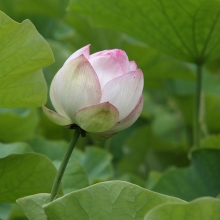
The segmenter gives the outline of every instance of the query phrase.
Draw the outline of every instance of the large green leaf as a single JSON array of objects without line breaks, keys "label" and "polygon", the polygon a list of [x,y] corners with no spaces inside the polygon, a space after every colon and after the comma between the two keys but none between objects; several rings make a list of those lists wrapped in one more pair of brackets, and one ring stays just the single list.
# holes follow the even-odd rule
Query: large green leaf
[{"label": "large green leaf", "polygon": [[0,141],[5,142],[21,141],[32,137],[36,130],[39,120],[39,118],[36,109],[9,109],[4,108],[0,109]]},{"label": "large green leaf", "polygon": [[187,204],[164,204],[157,207],[148,212],[144,219],[145,220],[178,220],[219,220],[220,218],[220,200],[218,199],[211,198],[207,197],[208,198],[201,198],[193,201]]},{"label": "large green leaf", "polygon": [[190,158],[192,163],[190,167],[187,168],[171,169],[164,173],[152,189],[157,192],[162,193],[180,198],[188,201],[199,197],[206,196],[211,196],[216,197],[220,192],[220,174],[219,170],[220,164],[220,149],[201,149],[192,151]]},{"label": "large green leaf", "polygon": [[138,0],[134,1],[130,0],[123,0],[119,1],[115,0],[108,1],[98,0],[72,0],[69,7],[70,11],[77,12],[81,12],[87,14],[92,17],[96,25],[119,30],[128,34],[137,39],[147,43],[147,44],[173,56],[182,59],[193,62],[201,63],[208,59],[219,57],[220,49],[219,36],[220,24],[218,21],[220,13],[220,2],[213,0],[157,0]]},{"label": "large green leaf", "polygon": [[0,171],[1,175],[0,180],[0,202],[15,202],[15,200],[21,197],[42,192],[50,192],[52,185],[54,179],[56,174],[56,170],[54,166],[50,160],[46,157],[42,155],[34,153],[23,154],[19,155],[13,154],[4,158],[0,159]]},{"label": "large green leaf", "polygon": [[33,25],[29,20],[25,20],[20,24],[14,21],[2,12],[0,12],[0,58],[1,56],[0,65],[1,72],[0,73],[0,107],[35,107],[40,106],[41,103],[45,103],[47,98],[47,86],[41,70],[39,69],[50,64],[53,62],[53,55],[47,43],[37,31]]},{"label": "large green leaf", "polygon": [[129,220],[133,219],[138,220],[142,220],[146,212],[150,210],[154,207],[161,204],[169,202],[185,202],[179,199],[155,193],[130,183],[119,181],[111,181],[107,182],[99,183],[81,190],[76,191],[58,199],[44,206],[45,212],[49,220],[82,220],[80,219],[87,220],[104,220],[102,219],[108,220],[112,219],[116,220],[123,219]]},{"label": "large green leaf", "polygon": [[50,194],[42,193],[40,194],[33,195],[18,199],[16,202],[18,203],[28,218],[30,220],[47,220],[47,217],[42,207],[44,205],[50,201]]}]

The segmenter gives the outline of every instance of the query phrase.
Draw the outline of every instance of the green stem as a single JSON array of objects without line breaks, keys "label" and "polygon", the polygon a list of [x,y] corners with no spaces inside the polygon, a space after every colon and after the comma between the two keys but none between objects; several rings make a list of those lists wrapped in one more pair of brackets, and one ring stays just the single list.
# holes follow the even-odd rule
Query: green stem
[{"label": "green stem", "polygon": [[65,154],[60,166],[57,174],[52,187],[50,201],[53,201],[56,196],[57,195],[60,184],[65,170],[68,163],[70,157],[78,139],[80,135],[80,129],[78,128],[76,128],[73,136],[69,146]]},{"label": "green stem", "polygon": [[197,74],[196,85],[195,102],[194,122],[194,146],[197,148],[201,147],[200,146],[200,104],[201,98],[202,80],[202,66],[201,64],[197,64]]},{"label": "green stem", "polygon": [[201,132],[201,136],[204,137],[208,136],[209,134],[208,128],[206,124],[206,120],[204,119],[206,119],[205,104],[205,97],[204,92],[202,89],[201,96],[200,112],[200,122]]}]

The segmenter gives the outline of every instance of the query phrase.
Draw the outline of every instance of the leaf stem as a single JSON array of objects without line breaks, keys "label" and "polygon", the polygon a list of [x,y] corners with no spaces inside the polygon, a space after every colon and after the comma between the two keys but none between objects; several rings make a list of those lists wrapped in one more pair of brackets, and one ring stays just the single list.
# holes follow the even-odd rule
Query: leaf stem
[{"label": "leaf stem", "polygon": [[64,156],[60,166],[57,174],[54,181],[51,192],[50,202],[53,201],[57,194],[62,178],[67,165],[70,157],[78,139],[80,135],[80,128],[76,128],[73,136],[69,146]]},{"label": "leaf stem", "polygon": [[205,137],[209,135],[208,126],[207,128],[205,117],[206,119],[205,104],[205,95],[203,89],[201,92],[201,97],[200,112],[200,121],[201,133],[202,137]]},{"label": "leaf stem", "polygon": [[195,101],[194,121],[194,146],[197,148],[201,147],[200,146],[200,112],[201,98],[202,80],[202,66],[201,64],[197,64],[197,73],[196,84]]}]

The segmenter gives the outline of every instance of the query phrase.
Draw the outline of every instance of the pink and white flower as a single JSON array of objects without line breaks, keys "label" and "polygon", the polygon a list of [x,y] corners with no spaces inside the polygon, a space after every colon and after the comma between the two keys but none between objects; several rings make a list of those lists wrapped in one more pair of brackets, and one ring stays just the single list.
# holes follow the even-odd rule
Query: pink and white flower
[{"label": "pink and white flower", "polygon": [[129,61],[125,52],[118,49],[106,50],[90,55],[90,45],[87,45],[74,53],[68,58],[62,67],[55,76],[51,84],[50,91],[50,97],[54,107],[57,112],[51,110],[42,105],[43,110],[46,116],[53,122],[59,125],[68,126],[75,124],[87,132],[95,134],[102,137],[109,137],[121,130],[125,129],[134,123],[141,113],[143,105],[143,99],[142,94],[144,81],[143,74],[134,61]]}]

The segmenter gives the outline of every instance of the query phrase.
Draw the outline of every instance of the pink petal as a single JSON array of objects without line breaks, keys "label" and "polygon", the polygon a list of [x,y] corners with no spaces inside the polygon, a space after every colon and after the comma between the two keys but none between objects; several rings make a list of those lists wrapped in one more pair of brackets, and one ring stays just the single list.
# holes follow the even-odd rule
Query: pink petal
[{"label": "pink petal", "polygon": [[59,114],[47,108],[42,104],[42,109],[44,113],[48,118],[50,120],[54,123],[62,126],[73,124],[73,123],[70,119],[66,118]]},{"label": "pink petal", "polygon": [[120,65],[115,57],[108,55],[104,55],[106,56],[99,56],[89,59],[89,61],[94,69],[99,79],[100,85],[101,85],[101,89],[112,79],[124,74],[124,72]]},{"label": "pink petal", "polygon": [[141,113],[143,108],[143,96],[141,96],[139,100],[139,101],[136,106],[130,114],[124,119],[118,122],[117,123],[116,125],[106,132],[107,134],[116,133],[121,130],[123,130],[127,128],[128,127],[129,127],[137,120]]},{"label": "pink petal", "polygon": [[134,71],[138,69],[137,65],[135,61],[130,61],[130,63],[129,61],[130,71]]},{"label": "pink petal", "polygon": [[57,112],[61,115],[62,107],[64,111],[69,118],[74,121],[74,114],[80,109],[92,105],[99,103],[101,95],[101,91],[99,82],[96,74],[87,59],[82,55],[72,60],[63,66],[55,76],[52,82],[50,89],[50,95],[52,103]]},{"label": "pink petal", "polygon": [[90,44],[80,49],[75,52],[68,58],[64,64],[64,65],[70,61],[76,58],[81,55],[84,55],[88,60],[90,53]]},{"label": "pink petal", "polygon": [[102,132],[107,130],[114,126],[118,120],[119,111],[114,107],[114,106],[107,102],[106,102],[104,103],[103,103],[87,107],[80,110],[75,114],[75,118],[76,124],[82,128],[84,130],[88,132],[94,132],[92,133]]},{"label": "pink petal", "polygon": [[102,95],[100,102],[100,103],[105,102],[109,102],[117,108],[119,112],[119,121],[120,121],[127,117],[135,107],[137,104],[142,93],[144,80],[143,79],[143,74],[142,72],[139,68],[138,70],[127,73],[114,79],[107,83],[105,87],[103,88]]},{"label": "pink petal", "polygon": [[105,50],[101,51],[91,54],[89,58],[93,58],[99,56],[106,55],[109,50]]},{"label": "pink petal", "polygon": [[90,55],[89,59],[92,59],[96,57],[103,56],[110,56],[116,60],[119,64],[121,67],[124,73],[126,73],[130,71],[130,66],[129,61],[127,55],[123,50],[118,49],[114,49],[112,50],[106,50],[98,52],[94,54]]},{"label": "pink petal", "polygon": [[129,72],[130,70],[129,66],[129,62],[127,54],[122,50],[115,49],[114,51],[117,59],[122,67],[125,73]]}]

